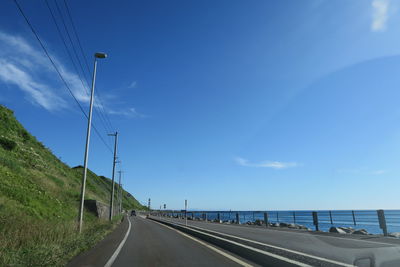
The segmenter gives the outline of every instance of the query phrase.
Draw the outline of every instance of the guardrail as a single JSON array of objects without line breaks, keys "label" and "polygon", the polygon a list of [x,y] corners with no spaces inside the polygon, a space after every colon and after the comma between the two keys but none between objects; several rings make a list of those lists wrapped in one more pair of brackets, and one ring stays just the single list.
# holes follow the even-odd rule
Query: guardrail
[{"label": "guardrail", "polygon": [[183,218],[187,216],[191,219],[224,221],[237,224],[260,221],[268,227],[270,223],[288,223],[299,224],[315,228],[315,230],[327,230],[332,226],[348,226],[367,229],[370,232],[377,233],[382,232],[386,237],[388,234],[388,229],[400,231],[400,210],[334,210],[312,211],[188,211],[162,210],[149,212],[153,215],[175,217],[179,217]]}]

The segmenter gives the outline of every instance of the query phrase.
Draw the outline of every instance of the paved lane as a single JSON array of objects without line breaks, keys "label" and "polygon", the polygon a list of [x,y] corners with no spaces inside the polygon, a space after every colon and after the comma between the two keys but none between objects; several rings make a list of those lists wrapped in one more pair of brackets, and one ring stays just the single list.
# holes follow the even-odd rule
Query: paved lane
[{"label": "paved lane", "polygon": [[[384,238],[378,238],[371,236],[356,236],[348,238],[346,236],[332,235],[323,235],[310,232],[288,231],[276,230],[263,228],[221,224],[189,220],[188,225],[194,226],[218,232],[264,243],[313,255],[346,263],[353,264],[356,259],[365,258],[369,258],[378,262],[382,265],[395,266],[400,266],[400,240]],[[174,221],[182,224],[185,220],[174,219],[168,218],[167,221]]]},{"label": "paved lane", "polygon": [[240,266],[239,264],[207,247],[189,238],[184,236],[172,229],[166,227],[155,222],[137,216],[135,217],[130,217],[132,224],[132,228],[124,246],[112,266],[114,267],[131,266],[221,266]]}]

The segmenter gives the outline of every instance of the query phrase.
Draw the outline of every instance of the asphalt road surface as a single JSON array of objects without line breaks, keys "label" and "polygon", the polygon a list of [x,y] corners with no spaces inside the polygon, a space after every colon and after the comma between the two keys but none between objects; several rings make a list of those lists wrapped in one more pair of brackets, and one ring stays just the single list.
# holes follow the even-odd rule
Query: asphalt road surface
[{"label": "asphalt road surface", "polygon": [[[353,264],[358,259],[368,258],[378,263],[378,266],[400,266],[400,239],[387,238],[376,236],[344,235],[324,233],[319,233],[303,231],[287,230],[267,229],[264,227],[253,227],[222,224],[188,220],[188,226],[193,226],[213,231],[263,243],[282,248],[296,251],[319,257],[349,264]],[[164,220],[183,224],[184,220],[178,219],[164,218]]]},{"label": "asphalt road surface", "polygon": [[[114,267],[137,266],[230,266],[241,266],[239,257],[233,256],[240,262],[236,262],[230,258],[231,254],[223,255],[211,248],[180,233],[175,230],[148,219],[144,219],[138,216],[130,217],[132,225],[130,233],[124,245],[112,266]],[[223,253],[227,253],[219,249],[217,250]]]}]

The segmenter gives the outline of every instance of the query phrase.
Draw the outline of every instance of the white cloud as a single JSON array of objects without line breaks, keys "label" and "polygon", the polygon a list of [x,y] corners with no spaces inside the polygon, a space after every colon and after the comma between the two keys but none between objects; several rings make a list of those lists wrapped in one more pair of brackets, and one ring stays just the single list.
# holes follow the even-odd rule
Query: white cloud
[{"label": "white cloud", "polygon": [[235,160],[237,164],[241,166],[252,167],[272,168],[275,169],[283,169],[288,168],[295,167],[299,166],[299,164],[295,162],[289,162],[269,161],[264,161],[253,163],[255,162],[251,162],[248,160],[240,157],[236,157]]},{"label": "white cloud", "polygon": [[[68,108],[65,91],[59,86],[64,86],[60,81],[57,74],[41,50],[37,49],[29,43],[22,37],[0,32],[0,81],[5,83],[14,85],[26,94],[30,101],[50,111],[58,110]],[[70,87],[74,94],[81,103],[88,103],[89,99],[84,90],[78,76],[68,71],[66,67],[53,55],[51,55],[61,73]]]},{"label": "white cloud", "polygon": [[44,108],[51,111],[61,109],[66,107],[66,103],[63,99],[56,95],[44,84],[35,81],[29,74],[25,72],[17,66],[3,59],[0,59],[0,79],[7,83],[10,83],[16,85],[23,91],[29,94],[34,102],[38,104]]},{"label": "white cloud", "polygon": [[377,175],[381,175],[387,173],[387,170],[374,170],[376,171],[372,171],[371,174]]},{"label": "white cloud", "polygon": [[362,175],[382,175],[388,172],[388,170],[381,169],[373,170],[363,167],[362,168],[344,169],[340,169],[336,170],[338,173],[343,174]]},{"label": "white cloud", "polygon": [[372,0],[372,17],[371,30],[374,31],[384,31],[386,28],[387,21],[389,16],[389,9],[390,1],[388,0]]},{"label": "white cloud", "polygon": [[[64,87],[64,85],[48,59],[44,54],[40,47],[36,47],[31,44],[22,37],[6,33],[0,31],[0,82],[13,85],[24,93],[29,101],[42,107],[50,111],[72,108],[68,103],[72,103],[70,96]],[[89,89],[82,86],[82,82],[79,76],[73,72],[69,71],[59,58],[50,52],[52,58],[74,95],[81,104],[88,105],[90,100]],[[139,113],[133,108],[128,108],[116,111],[109,107],[111,101],[108,101],[108,105],[101,107],[100,101],[95,101],[95,106],[103,110],[107,113],[126,116],[131,118],[146,117],[145,115]],[[117,97],[111,95],[103,94],[106,99],[112,99]],[[136,82],[132,82],[130,86],[132,87],[136,86]]]},{"label": "white cloud", "polygon": [[116,115],[120,115],[133,118],[145,118],[149,116],[142,114],[138,112],[137,112],[135,108],[127,108],[129,109],[119,110],[108,110],[109,114]]},{"label": "white cloud", "polygon": [[136,81],[132,81],[130,85],[129,84],[128,88],[136,88],[137,84],[137,82]]}]

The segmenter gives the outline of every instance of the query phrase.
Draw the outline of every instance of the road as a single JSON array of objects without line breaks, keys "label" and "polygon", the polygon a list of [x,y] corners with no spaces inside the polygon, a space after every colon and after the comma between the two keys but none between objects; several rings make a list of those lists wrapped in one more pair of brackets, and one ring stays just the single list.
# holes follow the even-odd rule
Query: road
[{"label": "road", "polygon": [[184,235],[173,229],[153,221],[136,216],[130,218],[132,225],[131,230],[125,243],[112,266],[114,267],[137,266],[240,266],[240,259],[234,256],[234,259],[239,259],[239,264],[231,259],[231,255],[223,255],[219,252]]},{"label": "road", "polygon": [[[292,250],[314,256],[349,264],[354,264],[355,260],[360,259],[369,259],[378,263],[378,266],[400,266],[400,240],[391,238],[386,238],[374,236],[356,236],[324,234],[320,234],[302,231],[268,229],[259,227],[249,227],[243,226],[222,224],[188,220],[188,226],[192,226],[238,237],[248,240],[256,241],[265,244],[283,248],[282,252],[284,257],[285,249]],[[167,218],[166,221],[171,221],[183,224],[185,220]]]},{"label": "road", "polygon": [[[179,226],[180,231],[158,222],[138,216],[126,218],[120,226],[92,249],[74,258],[67,266],[73,267],[80,266],[111,266],[115,267],[130,266],[242,266],[255,265],[252,261],[267,266],[291,266],[295,265],[304,266],[400,266],[400,239],[373,236],[337,235],[291,230],[268,229],[260,227],[239,226],[188,220],[189,229]],[[211,239],[226,240],[217,244],[237,254],[233,254],[213,245]],[[162,220],[176,224],[184,225],[184,221],[179,219],[164,218]],[[207,243],[183,232],[191,233],[200,238],[205,235],[209,235]],[[227,242],[236,242],[236,245],[220,245]],[[204,233],[203,235],[196,235],[195,231]],[[270,264],[270,260],[275,260],[274,264]],[[156,220],[160,217],[151,217]],[[236,255],[240,255],[246,259],[241,258]],[[242,248],[245,244],[247,249]],[[263,254],[264,259],[260,260]]]}]

